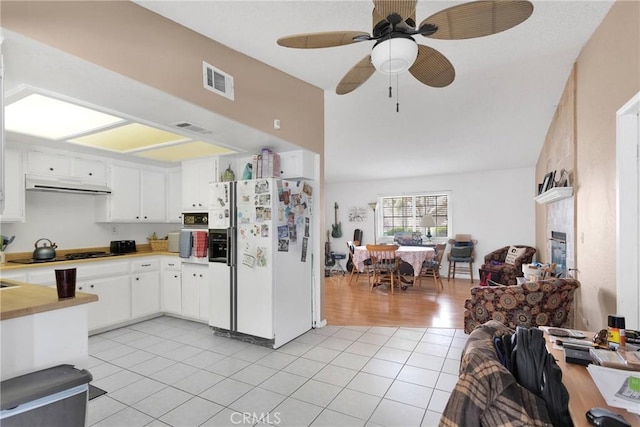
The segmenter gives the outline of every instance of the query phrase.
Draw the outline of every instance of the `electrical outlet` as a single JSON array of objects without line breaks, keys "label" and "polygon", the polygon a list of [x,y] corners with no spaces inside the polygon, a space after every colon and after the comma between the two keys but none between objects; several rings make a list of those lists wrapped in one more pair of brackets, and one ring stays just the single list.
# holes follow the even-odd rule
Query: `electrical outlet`
[{"label": "electrical outlet", "polygon": [[112,235],[113,234],[117,234],[118,230],[116,225],[112,225],[111,228]]}]

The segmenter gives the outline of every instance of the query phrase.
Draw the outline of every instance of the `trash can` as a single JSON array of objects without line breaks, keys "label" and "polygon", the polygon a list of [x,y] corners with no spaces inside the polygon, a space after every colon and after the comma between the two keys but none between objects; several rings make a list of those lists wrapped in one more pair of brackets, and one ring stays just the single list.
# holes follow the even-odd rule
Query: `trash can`
[{"label": "trash can", "polygon": [[79,370],[70,365],[61,365],[2,381],[0,387],[2,394],[0,405],[0,426],[5,427],[82,427],[86,426],[88,393],[88,384],[92,379],[92,375],[86,370]]}]

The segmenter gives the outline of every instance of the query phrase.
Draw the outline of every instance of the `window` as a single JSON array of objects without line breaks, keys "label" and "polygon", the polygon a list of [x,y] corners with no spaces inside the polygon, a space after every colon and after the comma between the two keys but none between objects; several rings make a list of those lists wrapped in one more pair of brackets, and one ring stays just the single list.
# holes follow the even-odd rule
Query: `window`
[{"label": "window", "polygon": [[431,214],[435,221],[437,227],[431,227],[431,233],[434,238],[447,238],[449,229],[448,225],[449,221],[449,195],[445,193],[432,193],[430,194],[420,194],[405,196],[395,196],[381,197],[381,201],[382,235],[389,236],[393,236],[397,233],[404,232],[419,232],[422,234],[427,234],[427,229],[419,225],[424,214]]}]

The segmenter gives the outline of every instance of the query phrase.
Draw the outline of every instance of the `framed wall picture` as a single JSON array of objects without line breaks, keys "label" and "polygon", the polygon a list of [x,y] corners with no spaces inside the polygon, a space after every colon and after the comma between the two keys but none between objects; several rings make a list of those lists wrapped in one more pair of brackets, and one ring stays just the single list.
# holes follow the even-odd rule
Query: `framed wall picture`
[{"label": "framed wall picture", "polygon": [[542,185],[542,192],[544,192],[552,188],[553,184],[553,178],[554,172],[550,172],[545,175]]}]

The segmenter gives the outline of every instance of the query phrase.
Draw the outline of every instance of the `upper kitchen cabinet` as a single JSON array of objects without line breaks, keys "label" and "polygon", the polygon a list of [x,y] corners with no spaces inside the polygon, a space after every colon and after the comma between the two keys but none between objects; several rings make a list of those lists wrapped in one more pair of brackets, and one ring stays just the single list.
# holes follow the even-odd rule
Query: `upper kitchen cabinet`
[{"label": "upper kitchen cabinet", "polygon": [[280,178],[285,179],[315,179],[315,161],[313,153],[303,150],[298,150],[294,151],[279,153],[280,159]]},{"label": "upper kitchen cabinet", "polygon": [[167,192],[164,172],[136,167],[116,165],[112,165],[110,169],[109,184],[112,190],[112,194],[106,197],[96,198],[96,221],[101,222],[112,222],[135,223],[143,222],[154,223],[166,222],[166,208]]},{"label": "upper kitchen cabinet", "polygon": [[167,177],[167,222],[172,223],[182,223],[182,174],[179,169],[168,172]]},{"label": "upper kitchen cabinet", "polygon": [[218,181],[218,158],[208,158],[201,160],[191,160],[182,162],[182,189],[183,211],[188,212],[208,211],[208,183]]},{"label": "upper kitchen cabinet", "polygon": [[38,151],[29,151],[27,154],[27,173],[34,174],[52,176],[67,177],[71,176],[71,157],[60,154],[47,153]]},{"label": "upper kitchen cabinet", "polygon": [[99,160],[71,156],[63,154],[43,152],[39,151],[29,151],[27,154],[27,173],[51,177],[72,178],[84,181],[106,182],[107,176],[107,167],[105,163]]},{"label": "upper kitchen cabinet", "polygon": [[5,149],[5,166],[4,170],[5,176],[5,203],[4,210],[0,216],[0,222],[24,222],[25,218],[25,189],[22,156],[22,152],[17,150]]}]

